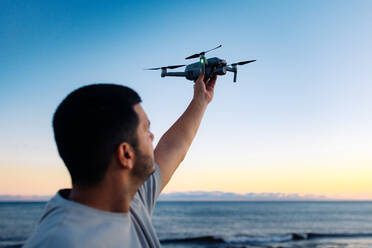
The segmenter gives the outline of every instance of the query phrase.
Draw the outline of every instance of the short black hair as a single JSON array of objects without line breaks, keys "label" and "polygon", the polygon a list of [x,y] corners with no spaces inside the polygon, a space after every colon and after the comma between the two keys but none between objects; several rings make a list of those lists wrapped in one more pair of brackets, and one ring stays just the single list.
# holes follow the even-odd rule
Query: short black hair
[{"label": "short black hair", "polygon": [[97,184],[103,179],[113,155],[118,145],[123,142],[127,142],[136,148],[138,144],[136,132],[139,121],[139,119],[133,107],[142,100],[135,91],[127,87],[114,84],[94,84],[79,88],[68,95],[57,108],[53,118],[53,127],[55,139],[59,153],[69,172],[74,185],[81,185],[88,186]]}]

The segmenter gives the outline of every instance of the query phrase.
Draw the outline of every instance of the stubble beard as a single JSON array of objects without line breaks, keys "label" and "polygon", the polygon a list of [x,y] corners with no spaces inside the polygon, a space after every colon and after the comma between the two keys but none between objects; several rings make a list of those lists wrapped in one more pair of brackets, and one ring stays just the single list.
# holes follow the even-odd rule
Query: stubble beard
[{"label": "stubble beard", "polygon": [[153,168],[154,164],[154,160],[152,156],[148,155],[146,155],[138,149],[135,149],[136,159],[136,161],[134,167],[132,171],[133,176],[139,179],[139,180],[144,181],[154,172]]}]

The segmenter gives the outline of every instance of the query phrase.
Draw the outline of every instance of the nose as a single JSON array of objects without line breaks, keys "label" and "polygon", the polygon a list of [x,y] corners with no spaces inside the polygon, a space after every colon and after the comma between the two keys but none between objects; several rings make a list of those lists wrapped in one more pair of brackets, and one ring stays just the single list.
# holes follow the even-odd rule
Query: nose
[{"label": "nose", "polygon": [[151,132],[150,131],[150,136],[152,142],[154,139],[154,134]]}]

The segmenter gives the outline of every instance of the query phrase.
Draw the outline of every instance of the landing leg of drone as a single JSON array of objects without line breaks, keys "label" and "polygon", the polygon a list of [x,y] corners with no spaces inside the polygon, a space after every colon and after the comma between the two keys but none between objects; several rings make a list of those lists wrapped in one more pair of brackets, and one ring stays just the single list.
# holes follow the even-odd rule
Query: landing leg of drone
[{"label": "landing leg of drone", "polygon": [[233,70],[234,73],[234,77],[233,82],[236,83],[237,75],[237,69],[236,65],[234,66],[233,67],[234,72]]},{"label": "landing leg of drone", "polygon": [[237,66],[235,65],[231,66],[233,67],[226,66],[226,71],[229,71],[234,73],[234,77],[233,81],[234,83],[236,82],[237,74]]}]

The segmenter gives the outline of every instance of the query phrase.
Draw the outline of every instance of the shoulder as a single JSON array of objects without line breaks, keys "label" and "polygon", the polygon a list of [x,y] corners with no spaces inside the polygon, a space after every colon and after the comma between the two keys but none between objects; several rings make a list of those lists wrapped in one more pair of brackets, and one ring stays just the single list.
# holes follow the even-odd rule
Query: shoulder
[{"label": "shoulder", "polygon": [[[101,247],[112,246],[107,242],[124,242],[121,240],[116,240],[111,236],[118,236],[122,237],[126,235],[130,235],[130,219],[128,215],[122,214],[115,214],[92,209],[76,203],[70,203],[66,200],[60,199],[61,196],[55,196],[47,205],[39,224],[32,235],[27,241],[24,247]],[[105,244],[101,243],[106,242]]]}]

